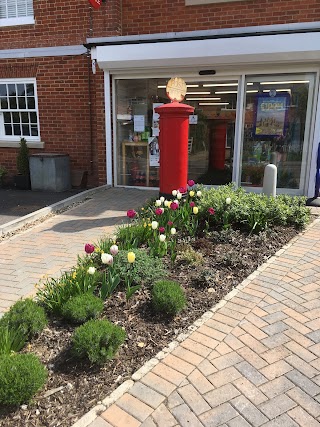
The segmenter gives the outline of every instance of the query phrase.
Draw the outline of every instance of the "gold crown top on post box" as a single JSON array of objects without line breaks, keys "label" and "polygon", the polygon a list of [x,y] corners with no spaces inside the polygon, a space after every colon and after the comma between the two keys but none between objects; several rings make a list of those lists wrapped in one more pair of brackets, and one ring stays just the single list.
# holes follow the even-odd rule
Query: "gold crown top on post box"
[{"label": "gold crown top on post box", "polygon": [[180,102],[184,100],[187,90],[187,86],[185,82],[182,78],[178,77],[172,77],[167,84],[166,89],[166,93],[168,97],[171,101],[175,101]]}]

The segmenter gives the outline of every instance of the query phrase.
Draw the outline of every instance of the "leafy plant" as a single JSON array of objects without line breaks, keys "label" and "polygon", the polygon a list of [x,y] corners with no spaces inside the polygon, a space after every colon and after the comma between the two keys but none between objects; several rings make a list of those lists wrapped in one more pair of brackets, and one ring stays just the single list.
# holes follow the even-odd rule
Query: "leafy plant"
[{"label": "leafy plant", "polygon": [[47,371],[36,356],[32,354],[15,354],[7,356],[0,356],[0,405],[19,405],[23,403],[28,403],[31,399],[45,384],[47,377]]},{"label": "leafy plant", "polygon": [[76,329],[72,341],[73,351],[75,355],[82,358],[87,358],[92,363],[103,364],[108,360],[112,359],[120,346],[124,342],[126,335],[124,330],[120,327],[106,320],[91,320]]},{"label": "leafy plant", "polygon": [[132,265],[127,262],[127,251],[119,251],[117,257],[117,261],[114,265],[114,273],[119,275],[121,282],[125,284],[126,283],[126,279],[130,271],[131,277],[131,283],[138,285],[143,284],[148,286],[155,282],[155,281],[165,277],[166,273],[161,259],[151,257],[145,250],[141,249],[136,249],[134,250],[136,257],[135,261]]},{"label": "leafy plant", "polygon": [[89,274],[87,269],[80,267],[68,272],[63,273],[61,277],[57,279],[53,278],[46,279],[46,281],[39,286],[36,296],[40,304],[44,307],[46,311],[58,314],[61,313],[62,306],[73,296],[89,292],[93,293],[97,286],[99,278],[99,273]]},{"label": "leafy plant", "polygon": [[103,274],[102,278],[102,282],[100,291],[100,295],[103,300],[110,297],[120,283],[120,277],[119,275],[114,273],[114,268],[109,268],[109,270]]},{"label": "leafy plant", "polygon": [[0,356],[9,355],[13,352],[17,352],[21,350],[25,344],[26,340],[26,335],[22,332],[20,328],[16,329],[12,329],[7,325],[5,326],[0,326]]},{"label": "leafy plant", "polygon": [[12,306],[8,312],[4,314],[0,321],[0,325],[7,325],[11,329],[15,330],[19,329],[24,335],[27,339],[42,331],[47,324],[47,318],[44,309],[37,304],[36,302],[29,298],[18,301]]},{"label": "leafy plant", "polygon": [[3,180],[5,176],[7,173],[7,171],[5,167],[0,165],[0,187],[3,183]]},{"label": "leafy plant", "polygon": [[134,248],[137,248],[143,244],[146,243],[150,235],[150,229],[146,223],[142,223],[136,222],[136,223],[119,227],[116,231],[116,239],[122,249],[127,250]]},{"label": "leafy plant", "polygon": [[167,280],[163,280],[155,283],[153,287],[151,292],[152,298],[152,303],[154,310],[158,313],[165,313],[169,315],[175,315],[181,311],[186,305],[186,298],[182,289],[177,282]]},{"label": "leafy plant", "polygon": [[89,293],[81,294],[70,298],[62,307],[61,311],[64,318],[74,323],[81,324],[85,322],[90,319],[93,319],[99,316],[103,310],[104,306],[103,301],[99,298]]},{"label": "leafy plant", "polygon": [[193,249],[191,245],[187,244],[180,244],[178,247],[178,254],[177,258],[181,263],[185,263],[191,265],[198,266],[203,264],[204,262],[203,256],[200,252]]},{"label": "leafy plant", "polygon": [[19,150],[17,157],[17,169],[19,174],[24,175],[29,175],[29,152],[26,139],[21,137],[20,141],[20,145]]}]

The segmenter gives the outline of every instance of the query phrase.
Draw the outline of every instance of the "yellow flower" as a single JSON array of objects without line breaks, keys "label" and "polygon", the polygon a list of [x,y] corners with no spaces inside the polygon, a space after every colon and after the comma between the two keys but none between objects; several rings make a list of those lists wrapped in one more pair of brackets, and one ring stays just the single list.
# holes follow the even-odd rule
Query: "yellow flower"
[{"label": "yellow flower", "polygon": [[72,276],[74,280],[77,276],[77,273],[75,272],[73,272]]},{"label": "yellow flower", "polygon": [[150,223],[149,222],[148,227],[151,227],[153,225]]},{"label": "yellow flower", "polygon": [[189,193],[190,197],[194,197],[195,193],[194,191],[190,191]]},{"label": "yellow flower", "polygon": [[134,263],[135,261],[135,253],[133,252],[128,252],[127,257],[129,263]]},{"label": "yellow flower", "polygon": [[198,210],[199,212],[198,207],[194,206],[193,208],[193,212],[194,214],[198,214]]},{"label": "yellow flower", "polygon": [[148,225],[146,223],[143,224],[144,228]]},{"label": "yellow flower", "polygon": [[142,206],[141,210],[143,211],[144,209]]},{"label": "yellow flower", "polygon": [[170,208],[172,201],[168,201],[168,207]]}]

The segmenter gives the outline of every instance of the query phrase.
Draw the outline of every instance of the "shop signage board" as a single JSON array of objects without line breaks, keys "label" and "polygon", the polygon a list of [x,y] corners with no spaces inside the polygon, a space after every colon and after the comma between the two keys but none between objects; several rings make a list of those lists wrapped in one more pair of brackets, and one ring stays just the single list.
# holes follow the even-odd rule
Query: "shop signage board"
[{"label": "shop signage board", "polygon": [[255,136],[264,137],[277,137],[286,135],[287,125],[287,116],[290,99],[289,94],[282,94],[273,96],[267,95],[257,95],[256,102],[256,110],[254,127],[253,132]]}]

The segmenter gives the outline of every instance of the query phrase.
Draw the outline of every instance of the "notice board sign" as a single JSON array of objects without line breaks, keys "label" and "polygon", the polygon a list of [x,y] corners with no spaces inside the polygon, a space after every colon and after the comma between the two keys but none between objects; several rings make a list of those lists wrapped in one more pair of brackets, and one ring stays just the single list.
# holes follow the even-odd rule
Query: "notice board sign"
[{"label": "notice board sign", "polygon": [[255,118],[253,130],[253,134],[258,137],[276,137],[283,136],[286,134],[288,123],[288,109],[290,101],[290,94],[283,94],[274,96],[264,95],[257,95],[256,99]]}]

